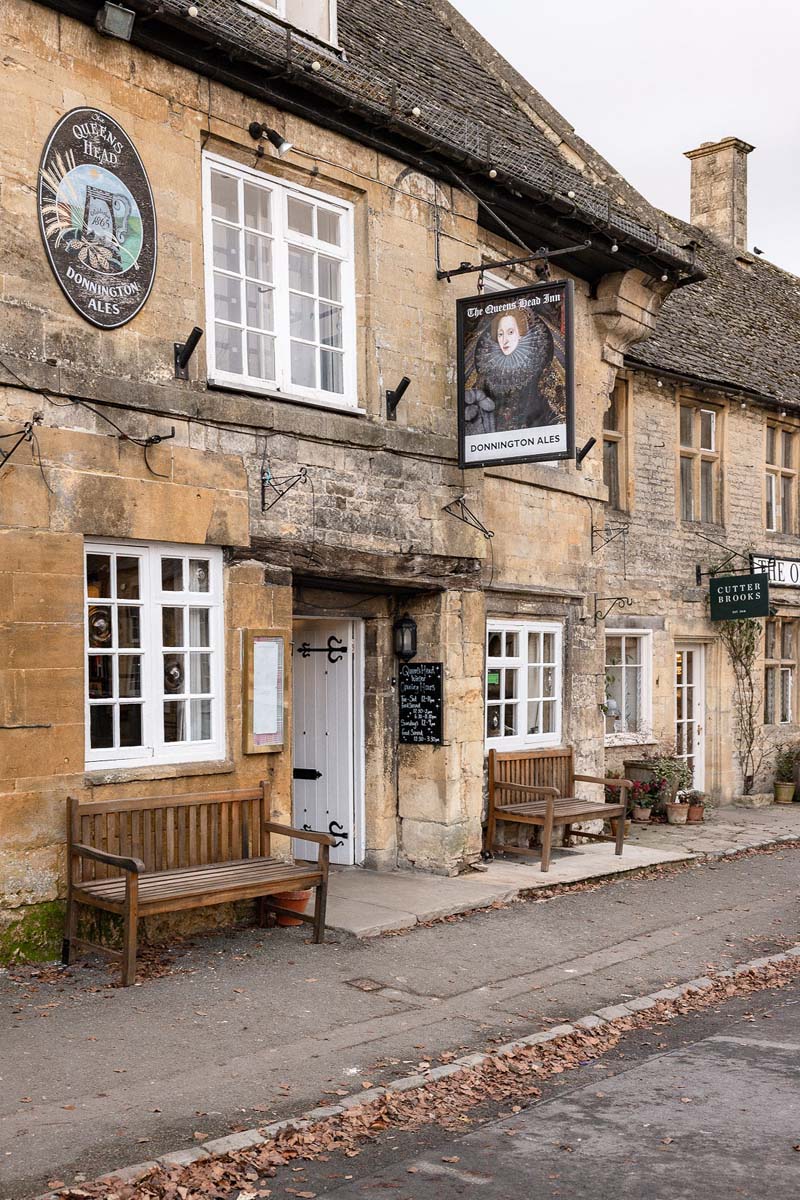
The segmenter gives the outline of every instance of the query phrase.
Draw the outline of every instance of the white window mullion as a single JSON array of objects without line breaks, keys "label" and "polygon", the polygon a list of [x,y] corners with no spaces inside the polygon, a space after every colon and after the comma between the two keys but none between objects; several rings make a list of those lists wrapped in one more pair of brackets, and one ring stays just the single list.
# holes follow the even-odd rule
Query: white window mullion
[{"label": "white window mullion", "polygon": [[291,393],[291,350],[289,308],[289,247],[287,237],[287,215],[288,193],[281,191],[275,193],[275,235],[276,349],[276,372],[279,391]]}]

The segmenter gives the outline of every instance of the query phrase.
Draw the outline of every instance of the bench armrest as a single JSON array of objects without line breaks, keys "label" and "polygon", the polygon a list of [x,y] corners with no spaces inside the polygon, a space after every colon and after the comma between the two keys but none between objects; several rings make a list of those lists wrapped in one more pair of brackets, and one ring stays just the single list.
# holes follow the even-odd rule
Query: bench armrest
[{"label": "bench armrest", "polygon": [[131,857],[117,855],[80,843],[74,843],[70,848],[71,854],[90,859],[109,865],[114,866],[133,873],[138,874],[146,870],[145,864],[142,860]]},{"label": "bench armrest", "polygon": [[295,838],[299,840],[306,840],[319,843],[320,845],[333,847],[337,839],[331,835],[314,831],[298,829],[269,821],[264,821],[264,828],[270,832]]},{"label": "bench armrest", "polygon": [[529,794],[534,794],[546,796],[552,796],[559,799],[561,795],[559,789],[549,786],[537,786],[506,782],[508,781],[495,781],[494,786],[495,790],[514,790]]},{"label": "bench armrest", "polygon": [[589,782],[618,788],[621,790],[629,790],[633,788],[633,781],[621,778],[603,778],[579,774],[574,774],[574,781]]}]

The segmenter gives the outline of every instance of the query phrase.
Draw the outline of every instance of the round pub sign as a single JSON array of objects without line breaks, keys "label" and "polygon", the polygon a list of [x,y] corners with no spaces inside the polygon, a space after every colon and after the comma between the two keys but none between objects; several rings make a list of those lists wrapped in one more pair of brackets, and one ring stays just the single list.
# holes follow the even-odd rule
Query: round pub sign
[{"label": "round pub sign", "polygon": [[39,171],[38,206],[41,232],[51,267],[68,300],[86,320],[103,329],[117,328],[132,319],[145,304],[154,281],[157,253],[156,215],[150,184],[141,159],[127,134],[113,118],[93,108],[76,108],[67,113],[52,130],[43,153]]}]

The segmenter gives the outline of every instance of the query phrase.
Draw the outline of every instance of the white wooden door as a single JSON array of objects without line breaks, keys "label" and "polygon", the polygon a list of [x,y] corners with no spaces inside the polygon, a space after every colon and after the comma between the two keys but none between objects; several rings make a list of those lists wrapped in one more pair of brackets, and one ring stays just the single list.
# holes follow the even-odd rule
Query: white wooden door
[{"label": "white wooden door", "polygon": [[[309,620],[296,623],[293,632],[293,822],[294,826],[337,835],[338,844],[331,851],[331,862],[348,865],[355,863],[358,840],[355,825],[357,769],[355,734],[361,723],[354,719],[357,688],[355,627],[353,622],[340,620]],[[294,852],[300,858],[315,858],[317,850],[309,844],[295,841]]]},{"label": "white wooden door", "polygon": [[705,707],[704,646],[676,645],[675,683],[676,749],[678,756],[684,759],[693,771],[693,788],[703,791],[705,782]]}]

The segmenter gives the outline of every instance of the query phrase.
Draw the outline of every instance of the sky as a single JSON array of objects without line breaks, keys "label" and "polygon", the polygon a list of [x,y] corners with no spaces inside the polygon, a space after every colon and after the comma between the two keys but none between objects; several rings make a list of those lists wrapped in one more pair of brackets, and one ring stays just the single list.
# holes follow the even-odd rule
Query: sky
[{"label": "sky", "polygon": [[795,0],[601,0],[451,0],[455,7],[501,52],[595,149],[654,205],[688,220],[690,163],[682,153],[706,142],[733,135],[757,147],[748,158],[749,207],[748,247],[758,246],[770,260],[800,276],[800,53],[800,4]]}]

